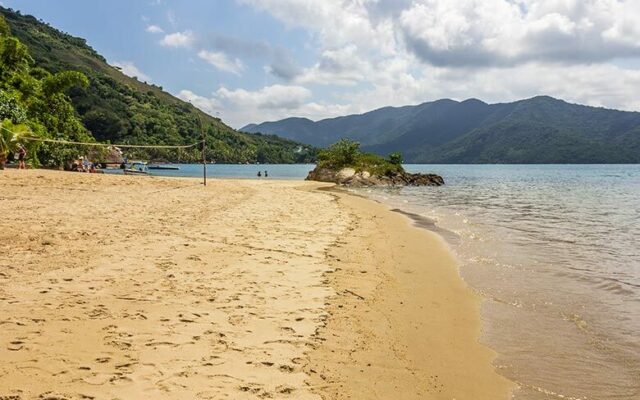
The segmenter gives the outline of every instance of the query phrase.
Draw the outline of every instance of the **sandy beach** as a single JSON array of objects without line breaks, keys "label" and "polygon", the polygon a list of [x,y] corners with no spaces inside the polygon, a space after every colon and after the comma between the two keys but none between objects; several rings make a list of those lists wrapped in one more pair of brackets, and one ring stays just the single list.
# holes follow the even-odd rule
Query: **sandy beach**
[{"label": "sandy beach", "polygon": [[0,172],[0,212],[4,218],[0,232],[0,399],[266,399],[507,399],[514,385],[496,373],[492,363],[495,353],[477,342],[480,333],[479,298],[460,280],[455,260],[442,240],[433,233],[412,227],[408,218],[371,201],[333,190],[328,185],[297,181],[211,180],[205,189],[198,180],[13,170]]}]

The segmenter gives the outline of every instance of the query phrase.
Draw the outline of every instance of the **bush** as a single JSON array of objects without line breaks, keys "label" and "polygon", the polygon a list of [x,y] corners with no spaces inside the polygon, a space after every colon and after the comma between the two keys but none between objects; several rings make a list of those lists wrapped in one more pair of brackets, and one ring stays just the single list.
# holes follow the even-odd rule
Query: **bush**
[{"label": "bush", "polygon": [[335,168],[339,168],[353,165],[361,153],[360,152],[360,143],[346,139],[342,139],[327,149],[319,152],[319,161]]},{"label": "bush", "polygon": [[401,153],[399,152],[394,152],[389,155],[387,161],[388,159],[388,162],[394,165],[402,165],[403,163],[403,157]]},{"label": "bush", "polygon": [[401,164],[403,159],[401,153],[395,153],[389,156],[389,160],[371,153],[362,153],[359,148],[360,144],[356,142],[345,139],[341,139],[340,141],[332,145],[327,150],[322,150],[319,154],[319,166],[331,169],[336,170],[348,167],[356,170],[357,172],[366,171],[374,175],[381,175],[390,176],[404,171]]}]

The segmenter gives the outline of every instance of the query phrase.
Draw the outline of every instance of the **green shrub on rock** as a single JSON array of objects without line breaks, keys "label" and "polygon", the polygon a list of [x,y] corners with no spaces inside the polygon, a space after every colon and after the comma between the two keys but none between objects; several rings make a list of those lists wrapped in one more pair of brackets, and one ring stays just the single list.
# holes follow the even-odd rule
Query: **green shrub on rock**
[{"label": "green shrub on rock", "polygon": [[388,159],[369,153],[362,153],[360,150],[360,143],[346,139],[342,139],[325,150],[320,151],[318,166],[322,168],[326,168],[334,170],[339,170],[345,168],[352,168],[357,172],[366,171],[373,175],[377,175],[390,176],[404,171],[401,165],[402,161],[402,155],[398,153],[391,154]]}]

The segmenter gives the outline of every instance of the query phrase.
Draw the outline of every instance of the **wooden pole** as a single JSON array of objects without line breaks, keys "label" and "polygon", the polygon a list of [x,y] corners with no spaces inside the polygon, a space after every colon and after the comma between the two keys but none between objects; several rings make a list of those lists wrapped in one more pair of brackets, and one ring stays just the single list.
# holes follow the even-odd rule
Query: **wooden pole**
[{"label": "wooden pole", "polygon": [[205,153],[206,145],[206,137],[200,114],[198,114],[198,117],[200,122],[200,126],[202,134],[202,152],[203,174],[203,183],[205,187],[207,185],[207,181],[206,160],[206,151]]}]

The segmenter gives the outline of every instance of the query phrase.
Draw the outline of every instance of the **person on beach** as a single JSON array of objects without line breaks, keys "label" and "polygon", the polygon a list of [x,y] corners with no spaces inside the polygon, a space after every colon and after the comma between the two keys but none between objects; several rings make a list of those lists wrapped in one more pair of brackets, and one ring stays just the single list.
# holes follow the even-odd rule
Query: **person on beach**
[{"label": "person on beach", "polygon": [[265,178],[268,177],[268,171],[266,170],[265,169],[264,174]]},{"label": "person on beach", "polygon": [[261,171],[258,171],[257,176],[260,177],[262,176]]},{"label": "person on beach", "polygon": [[26,169],[26,165],[25,158],[26,160],[27,151],[25,147],[21,144],[19,144],[18,152],[19,168],[20,169]]}]

